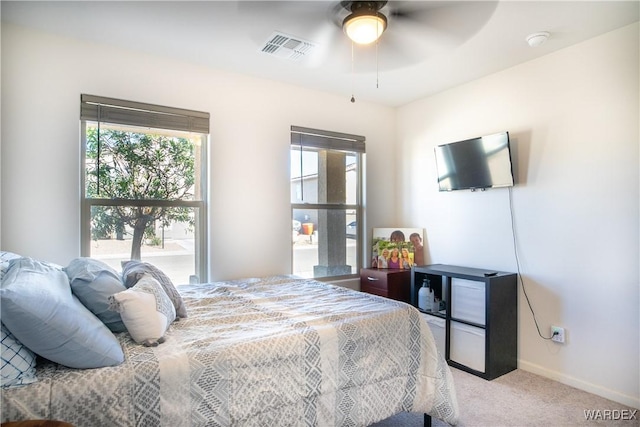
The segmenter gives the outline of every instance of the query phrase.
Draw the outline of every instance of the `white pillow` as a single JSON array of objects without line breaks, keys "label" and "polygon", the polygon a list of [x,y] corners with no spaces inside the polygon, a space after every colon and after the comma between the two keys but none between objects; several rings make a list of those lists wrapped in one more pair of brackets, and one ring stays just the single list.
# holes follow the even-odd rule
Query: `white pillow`
[{"label": "white pillow", "polygon": [[143,274],[149,274],[158,281],[174,305],[176,312],[176,318],[187,318],[187,311],[183,301],[182,297],[169,277],[157,267],[149,263],[135,260],[122,261],[122,277],[125,288],[130,288],[136,284]]},{"label": "white pillow", "polygon": [[176,317],[176,313],[174,305],[158,281],[148,274],[144,274],[133,287],[113,295],[109,298],[111,309],[119,312],[128,331],[135,342],[146,345],[156,345],[164,341],[164,334]]}]

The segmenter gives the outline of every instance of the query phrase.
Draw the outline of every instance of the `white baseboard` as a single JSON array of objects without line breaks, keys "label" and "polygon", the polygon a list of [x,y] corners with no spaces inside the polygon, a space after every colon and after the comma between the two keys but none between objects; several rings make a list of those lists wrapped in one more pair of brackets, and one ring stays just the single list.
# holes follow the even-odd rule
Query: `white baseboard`
[{"label": "white baseboard", "polygon": [[557,371],[550,370],[541,366],[528,362],[522,360],[518,360],[518,368],[559,382],[573,387],[599,396],[619,403],[630,407],[640,409],[640,397],[636,396],[629,396],[613,390],[575,378]]}]

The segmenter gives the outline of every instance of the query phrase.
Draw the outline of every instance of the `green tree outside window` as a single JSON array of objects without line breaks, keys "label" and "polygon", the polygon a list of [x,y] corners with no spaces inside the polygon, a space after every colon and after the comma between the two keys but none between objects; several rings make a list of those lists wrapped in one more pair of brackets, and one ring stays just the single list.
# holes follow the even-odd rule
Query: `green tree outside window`
[{"label": "green tree outside window", "polygon": [[[196,171],[194,142],[186,138],[152,133],[142,133],[108,128],[99,130],[97,126],[88,126],[87,130],[86,145],[86,197],[96,199],[141,200],[193,200]],[[122,240],[127,226],[132,230],[131,259],[139,260],[141,256],[141,246],[145,238],[152,239],[156,237],[154,224],[159,223],[166,227],[173,221],[186,223],[193,227],[194,219],[189,208],[176,206],[126,206],[124,202],[122,206],[93,206],[92,211],[92,239],[101,239],[113,236]]]}]

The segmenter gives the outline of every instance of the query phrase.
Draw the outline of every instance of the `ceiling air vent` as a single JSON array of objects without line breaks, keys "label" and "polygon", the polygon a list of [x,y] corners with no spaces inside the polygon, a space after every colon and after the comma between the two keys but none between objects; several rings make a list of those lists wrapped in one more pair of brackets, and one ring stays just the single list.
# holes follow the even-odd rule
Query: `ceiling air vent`
[{"label": "ceiling air vent", "polygon": [[260,51],[281,58],[288,59],[294,61],[298,61],[309,55],[316,46],[315,44],[298,37],[293,36],[278,32],[273,32]]}]

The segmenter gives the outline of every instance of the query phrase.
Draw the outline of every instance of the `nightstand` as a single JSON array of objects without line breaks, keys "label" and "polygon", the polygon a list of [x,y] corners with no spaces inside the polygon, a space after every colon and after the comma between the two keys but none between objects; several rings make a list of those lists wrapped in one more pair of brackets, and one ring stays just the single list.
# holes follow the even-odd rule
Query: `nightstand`
[{"label": "nightstand", "polygon": [[411,303],[411,270],[364,268],[360,270],[360,291],[381,296],[396,300]]}]

